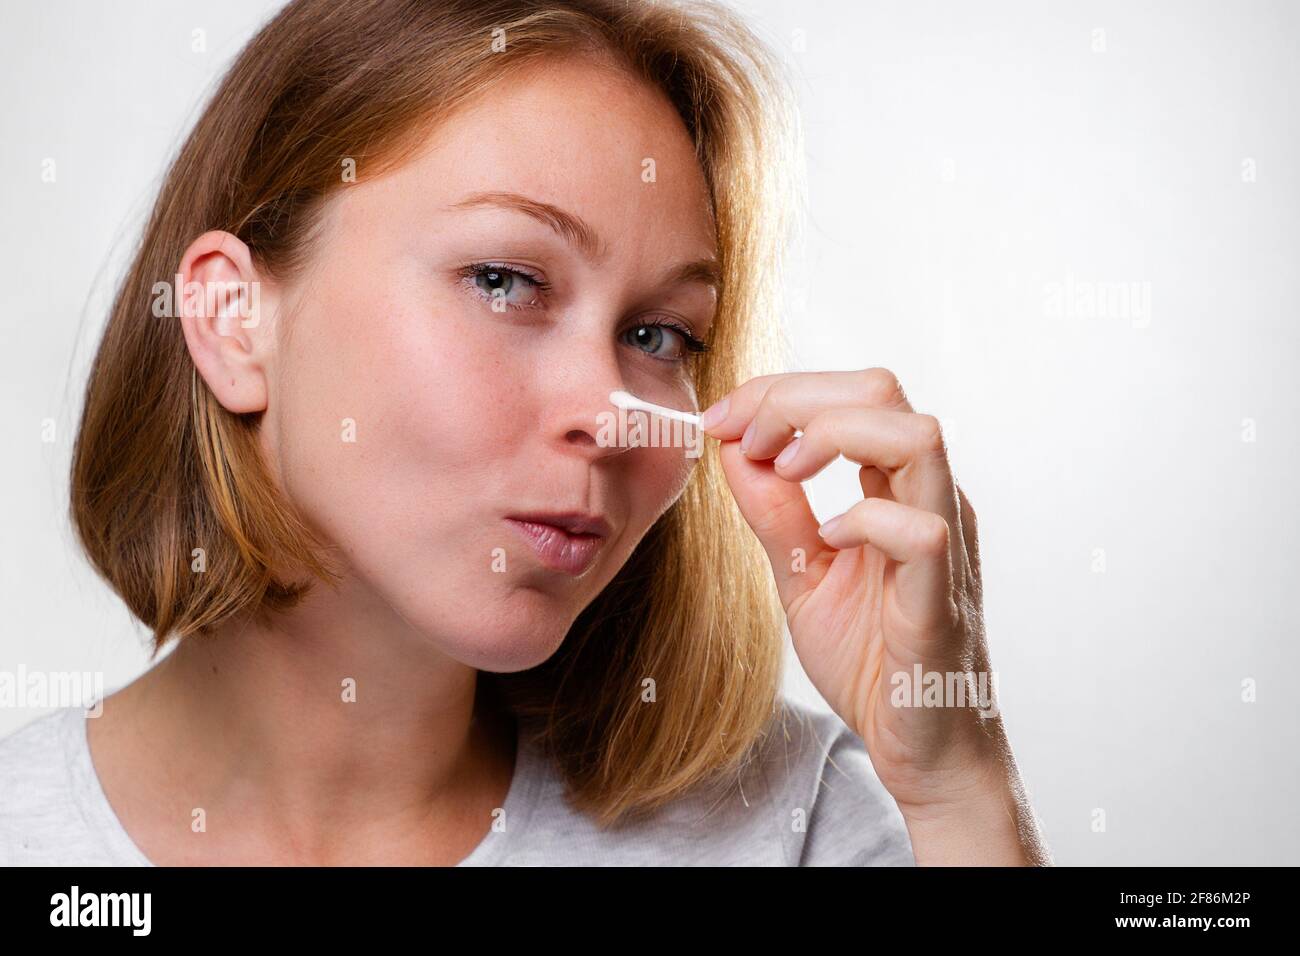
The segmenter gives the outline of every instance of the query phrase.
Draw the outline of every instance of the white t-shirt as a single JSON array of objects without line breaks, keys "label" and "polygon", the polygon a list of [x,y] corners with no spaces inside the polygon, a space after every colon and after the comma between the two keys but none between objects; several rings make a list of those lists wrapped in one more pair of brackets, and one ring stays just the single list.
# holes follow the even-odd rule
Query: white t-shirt
[{"label": "white t-shirt", "polygon": [[[564,801],[560,773],[521,732],[513,779],[503,806],[504,828],[492,830],[458,866],[718,865],[801,866],[848,865],[914,865],[911,844],[898,806],[877,779],[861,738],[832,713],[784,695],[785,732],[778,713],[771,732],[755,745],[756,757],[724,793],[689,794],[664,807],[648,819],[603,832]],[[77,706],[44,714],[0,741],[0,865],[152,865],[126,832],[103,792],[87,746],[85,710]]]}]

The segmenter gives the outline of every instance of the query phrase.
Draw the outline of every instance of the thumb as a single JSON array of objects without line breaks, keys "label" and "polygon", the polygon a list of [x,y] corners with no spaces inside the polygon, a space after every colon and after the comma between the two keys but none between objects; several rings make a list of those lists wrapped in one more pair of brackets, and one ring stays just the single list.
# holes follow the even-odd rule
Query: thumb
[{"label": "thumb", "polygon": [[783,608],[788,609],[796,597],[817,585],[817,577],[807,572],[816,556],[831,549],[818,534],[819,523],[813,513],[801,484],[781,478],[775,471],[771,460],[752,461],[740,451],[739,440],[721,441],[719,451],[723,471],[741,513],[762,544],[770,561]]}]

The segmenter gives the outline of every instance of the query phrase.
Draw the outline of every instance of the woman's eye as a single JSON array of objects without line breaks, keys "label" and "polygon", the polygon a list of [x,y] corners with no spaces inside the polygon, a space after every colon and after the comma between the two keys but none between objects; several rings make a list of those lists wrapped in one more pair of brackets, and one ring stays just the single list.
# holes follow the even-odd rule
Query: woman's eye
[{"label": "woman's eye", "polygon": [[657,359],[665,361],[679,362],[685,360],[684,349],[693,352],[704,352],[709,347],[686,331],[664,323],[638,325],[627,332],[627,342]]},{"label": "woman's eye", "polygon": [[[543,308],[552,287],[542,276],[528,272],[522,268],[496,263],[479,262],[464,266],[457,271],[467,291],[480,301],[490,303],[494,311]],[[670,321],[641,323],[624,333],[623,340],[657,360],[681,364],[689,357],[685,352],[698,353],[708,351],[709,346],[686,329]]]},{"label": "woman's eye", "polygon": [[542,297],[551,286],[539,277],[528,274],[519,269],[487,263],[474,263],[461,270],[463,280],[472,293],[484,301],[503,311],[507,308],[520,309],[540,307]]}]

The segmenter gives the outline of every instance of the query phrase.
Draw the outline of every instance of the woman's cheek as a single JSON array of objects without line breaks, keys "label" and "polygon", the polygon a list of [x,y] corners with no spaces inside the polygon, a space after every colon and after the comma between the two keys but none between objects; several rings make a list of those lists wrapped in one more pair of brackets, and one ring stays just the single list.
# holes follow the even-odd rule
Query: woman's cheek
[{"label": "woman's cheek", "polygon": [[689,448],[665,447],[654,449],[642,449],[649,459],[640,488],[632,487],[629,491],[635,506],[647,513],[643,520],[642,533],[676,502],[686,487],[699,459],[688,455]]},{"label": "woman's cheek", "polygon": [[293,345],[281,358],[272,392],[275,456],[284,488],[312,526],[336,542],[347,545],[357,526],[392,490],[392,457],[401,450],[403,406],[402,389],[392,379],[392,368],[383,352],[387,334],[381,323],[369,322],[350,308],[326,309],[318,305],[304,309],[295,318]]}]

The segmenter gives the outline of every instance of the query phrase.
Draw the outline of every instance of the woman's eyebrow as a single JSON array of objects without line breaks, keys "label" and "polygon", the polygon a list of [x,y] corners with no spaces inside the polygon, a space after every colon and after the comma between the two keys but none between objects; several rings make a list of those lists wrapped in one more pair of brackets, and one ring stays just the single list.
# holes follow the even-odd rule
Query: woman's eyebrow
[{"label": "woman's eyebrow", "polygon": [[[604,258],[608,247],[601,242],[594,229],[580,217],[552,204],[507,191],[475,192],[447,207],[452,210],[466,209],[481,206],[495,206],[521,212],[548,226],[591,259],[598,260]],[[716,259],[708,257],[671,267],[661,278],[658,286],[695,282],[706,284],[720,292],[722,285],[721,270]]]},{"label": "woman's eyebrow", "polygon": [[721,270],[717,260],[710,257],[682,264],[669,270],[660,280],[659,285],[664,286],[696,282],[708,285],[720,294],[723,284]]},{"label": "woman's eyebrow", "polygon": [[577,246],[588,258],[597,259],[603,258],[605,249],[592,228],[581,218],[553,205],[511,192],[492,191],[474,193],[448,207],[450,209],[462,209],[485,205],[496,206],[521,212],[551,227],[567,241]]}]

